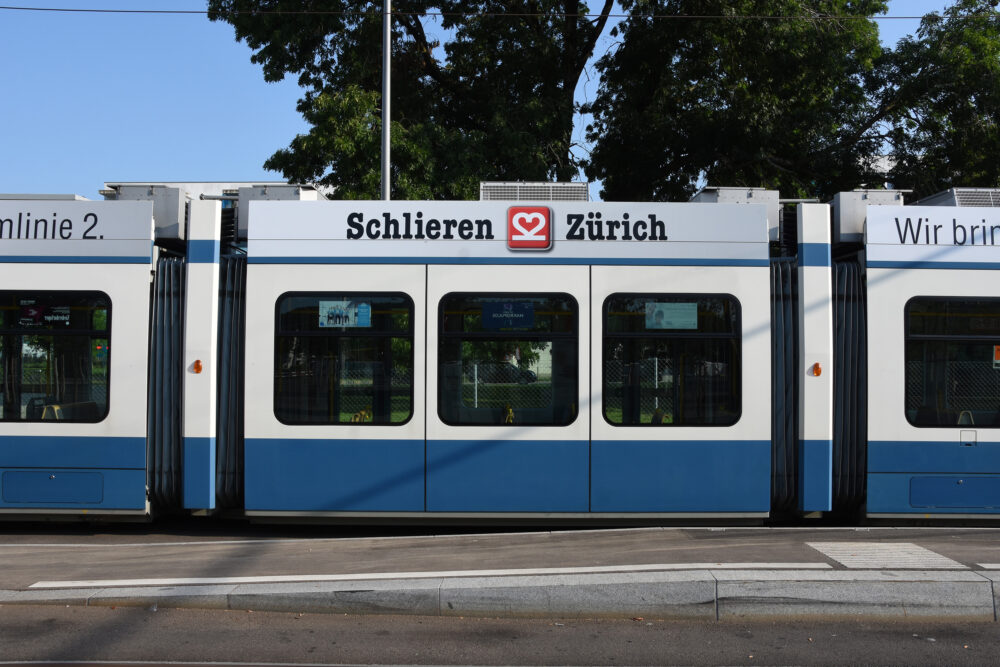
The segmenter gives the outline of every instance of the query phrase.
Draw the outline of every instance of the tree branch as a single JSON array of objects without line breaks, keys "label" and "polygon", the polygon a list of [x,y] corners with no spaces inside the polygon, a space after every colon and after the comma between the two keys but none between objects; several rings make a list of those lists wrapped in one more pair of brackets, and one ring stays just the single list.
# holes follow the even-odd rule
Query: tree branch
[{"label": "tree branch", "polygon": [[407,13],[397,15],[406,31],[416,44],[424,66],[425,73],[436,82],[442,85],[449,85],[442,75],[441,69],[433,54],[433,50],[429,43],[419,16]]}]

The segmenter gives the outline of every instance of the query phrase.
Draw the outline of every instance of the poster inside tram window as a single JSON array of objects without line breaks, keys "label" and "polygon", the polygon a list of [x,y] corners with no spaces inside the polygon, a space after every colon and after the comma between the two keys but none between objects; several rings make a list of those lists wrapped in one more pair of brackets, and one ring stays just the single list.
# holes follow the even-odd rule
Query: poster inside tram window
[{"label": "poster inside tram window", "polygon": [[490,331],[529,331],[533,329],[535,324],[535,313],[534,304],[530,302],[506,301],[491,302],[487,301],[482,304],[482,313],[481,320],[483,329]]},{"label": "poster inside tram window", "polygon": [[54,306],[38,302],[36,299],[21,299],[20,304],[20,313],[18,321],[18,327],[23,329],[40,328],[52,329],[57,328],[64,328],[70,326],[70,308],[66,306]]},{"label": "poster inside tram window", "polygon": [[319,328],[371,328],[371,304],[366,302],[349,300],[341,301],[319,301]]},{"label": "poster inside tram window", "polygon": [[698,326],[698,319],[697,302],[691,303],[665,302],[646,302],[645,307],[645,324],[647,330],[660,329],[675,329],[696,330]]}]

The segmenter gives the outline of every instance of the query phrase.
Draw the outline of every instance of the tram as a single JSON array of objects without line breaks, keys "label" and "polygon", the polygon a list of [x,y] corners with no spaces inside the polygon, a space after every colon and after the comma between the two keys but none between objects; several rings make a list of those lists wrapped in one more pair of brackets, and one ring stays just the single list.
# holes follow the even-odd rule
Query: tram
[{"label": "tram", "polygon": [[1000,507],[1000,208],[933,202],[904,205],[901,192],[845,192],[831,203],[779,204],[777,193],[741,189],[737,202],[708,197],[681,203],[555,201],[335,201],[306,186],[275,184],[110,184],[103,200],[0,196],[0,518],[152,517],[173,513],[242,516],[259,520],[612,522],[733,521],[999,518]]}]

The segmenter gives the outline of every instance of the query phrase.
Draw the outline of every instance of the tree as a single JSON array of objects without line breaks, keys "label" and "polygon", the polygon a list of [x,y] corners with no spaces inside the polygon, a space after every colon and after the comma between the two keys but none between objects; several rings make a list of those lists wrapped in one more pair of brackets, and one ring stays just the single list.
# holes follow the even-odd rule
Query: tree
[{"label": "tree", "polygon": [[871,180],[873,159],[879,154],[878,115],[864,85],[882,51],[876,25],[868,17],[886,10],[883,0],[623,0],[629,18],[613,30],[620,42],[597,62],[603,80],[597,97],[589,109],[595,116],[587,137],[595,145],[586,170],[589,177],[603,181],[603,197],[610,200],[687,199],[704,180],[713,185],[763,186],[778,190],[786,197],[827,196]]},{"label": "tree", "polygon": [[931,14],[924,18],[916,36],[901,40],[896,49],[887,55],[880,68],[880,84],[889,109],[887,138],[891,149],[892,166],[889,179],[897,188],[912,189],[914,200],[951,187],[997,187],[1000,183],[1000,15],[993,0],[957,0],[943,15]]},{"label": "tree", "polygon": [[[579,164],[573,153],[574,90],[609,15],[614,0],[605,0],[600,14],[591,17],[580,0],[398,0],[393,3],[393,38],[391,128],[394,198],[475,198],[480,180],[527,180],[566,179],[576,174]],[[310,181],[335,186],[341,198],[377,198],[380,180],[381,86],[381,4],[347,0],[209,0],[209,18],[232,23],[238,40],[244,40],[254,52],[251,60],[263,66],[265,79],[273,82],[295,73],[306,92],[297,107],[312,127],[264,163],[294,181]],[[427,32],[432,17],[437,16],[444,43]]]}]

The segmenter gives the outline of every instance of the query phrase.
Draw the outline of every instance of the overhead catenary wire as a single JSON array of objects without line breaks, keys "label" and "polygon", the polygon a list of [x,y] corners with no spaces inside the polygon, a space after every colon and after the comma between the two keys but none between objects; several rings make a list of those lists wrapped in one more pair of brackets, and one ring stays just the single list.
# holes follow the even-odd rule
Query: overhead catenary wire
[{"label": "overhead catenary wire", "polygon": [[[799,20],[803,21],[886,20],[920,20],[926,17],[919,15],[895,16],[786,15],[724,14],[708,15],[704,14],[694,15],[626,13],[607,14],[608,18],[623,18],[638,17],[667,20],[749,20],[774,21]],[[108,14],[164,15],[209,15],[209,10],[90,8],[38,7],[18,6],[0,6],[1,11]],[[393,10],[390,14],[401,16],[452,17],[504,17],[521,18],[538,16],[596,18],[605,15],[598,13],[573,14],[540,12],[418,12]],[[382,14],[381,10],[252,10],[251,15],[336,16]]]}]

